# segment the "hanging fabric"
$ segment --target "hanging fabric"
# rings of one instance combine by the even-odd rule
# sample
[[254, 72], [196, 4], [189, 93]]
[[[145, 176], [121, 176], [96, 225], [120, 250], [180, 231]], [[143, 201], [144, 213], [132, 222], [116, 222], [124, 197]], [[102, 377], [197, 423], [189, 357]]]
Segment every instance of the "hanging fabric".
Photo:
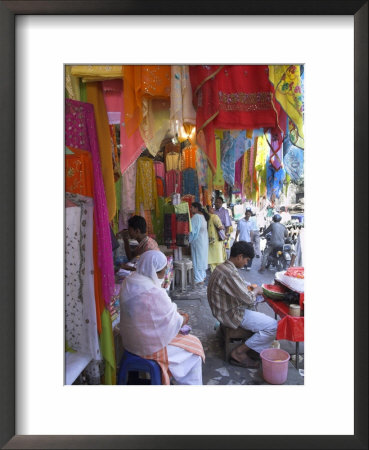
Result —
[[141, 157], [137, 160], [136, 179], [136, 195], [135, 208], [136, 214], [140, 215], [141, 211], [141, 203], [143, 210], [151, 210], [155, 209], [157, 214], [159, 213], [158, 204], [155, 172], [153, 159], [146, 157]]
[[199, 189], [197, 175], [196, 170], [192, 169], [193, 168], [188, 168], [182, 172], [182, 194], [184, 195], [189, 194], [194, 195], [197, 202], [200, 202]]
[[186, 124], [196, 124], [196, 113], [193, 106], [192, 99], [192, 92], [189, 74], [189, 66], [172, 65], [171, 68], [171, 93], [170, 97], [171, 101], [170, 106], [170, 114], [171, 132], [172, 136], [176, 136], [181, 128]]
[[84, 83], [91, 82], [120, 78], [122, 77], [122, 65], [71, 65], [71, 74], [77, 77], [80, 77]]
[[100, 158], [101, 168], [107, 205], [108, 208], [109, 220], [114, 218], [116, 211], [116, 200], [115, 193], [114, 176], [112, 160], [112, 153], [110, 132], [107, 114], [105, 106], [103, 93], [101, 84], [97, 82], [92, 82], [87, 84], [87, 101], [94, 106], [94, 110]]
[[77, 148], [91, 152], [93, 169], [93, 179], [94, 187], [93, 191], [94, 199], [94, 216], [97, 240], [98, 261], [98, 265], [101, 271], [101, 284], [102, 294], [105, 304], [109, 304], [114, 288], [114, 273], [111, 249], [111, 240], [109, 224], [109, 219], [100, 162], [100, 156], [95, 124], [95, 119], [93, 105], [72, 100], [66, 99], [65, 106], [65, 143], [72, 148]]

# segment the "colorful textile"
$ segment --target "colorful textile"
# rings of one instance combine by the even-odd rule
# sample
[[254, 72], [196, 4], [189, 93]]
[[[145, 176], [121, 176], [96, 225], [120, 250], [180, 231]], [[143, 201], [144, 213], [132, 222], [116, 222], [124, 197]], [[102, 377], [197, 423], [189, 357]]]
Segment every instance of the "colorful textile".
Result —
[[300, 66], [296, 65], [273, 65], [269, 67], [269, 78], [274, 87], [274, 102], [279, 104], [283, 109], [291, 120], [296, 125], [299, 136], [303, 138], [303, 101], [301, 85]]
[[163, 162], [159, 161], [154, 161], [155, 174], [157, 178], [158, 176], [164, 180], [165, 176], [165, 167]]
[[190, 146], [185, 148], [182, 150], [181, 167], [181, 171], [185, 170], [189, 168], [196, 170], [196, 146]]
[[182, 185], [182, 173], [178, 170], [171, 170], [165, 174], [165, 184], [166, 196], [169, 197], [173, 194], [176, 193], [181, 193]]
[[164, 209], [165, 199], [162, 197], [158, 197], [159, 213], [158, 215], [155, 211], [156, 210], [151, 211], [151, 216], [153, 228], [153, 231], [156, 237], [156, 240], [158, 244], [164, 244]]
[[159, 250], [159, 248], [157, 242], [153, 239], [148, 236], [146, 236], [133, 251], [133, 255], [136, 256], [141, 255], [146, 252], [150, 250]]
[[156, 177], [157, 193], [158, 197], [163, 197], [164, 195], [164, 183], [162, 178], [158, 177]]
[[115, 193], [114, 176], [112, 160], [112, 153], [110, 132], [108, 119], [106, 111], [101, 83], [93, 82], [87, 84], [87, 96], [88, 102], [94, 106], [94, 110], [100, 157], [102, 175], [103, 177], [106, 200], [109, 214], [109, 221], [114, 218], [116, 211], [116, 200]]
[[189, 246], [189, 239], [190, 227], [189, 223], [190, 221], [190, 217], [189, 206], [187, 202], [181, 202], [180, 204], [174, 205], [174, 209], [176, 216], [176, 246]]
[[145, 113], [142, 110], [144, 97], [170, 98], [170, 66], [158, 65], [154, 65], [150, 66], [146, 65], [123, 65], [124, 90], [125, 118], [128, 136], [132, 135], [142, 121]]
[[175, 136], [180, 131], [182, 126], [186, 123], [195, 124], [196, 122], [196, 113], [193, 106], [192, 99], [192, 92], [189, 74], [189, 67], [187, 66], [171, 65], [171, 92], [170, 96], [171, 100], [170, 109], [170, 118], [172, 135]]
[[165, 157], [165, 161], [166, 171], [168, 172], [171, 170], [180, 170], [180, 154], [175, 152], [171, 152], [173, 153], [167, 153]]
[[290, 176], [292, 180], [296, 182], [302, 179], [304, 172], [304, 151], [297, 147], [293, 146], [289, 139], [286, 139], [284, 147], [284, 151], [285, 155], [283, 159], [284, 166], [286, 173]]
[[[163, 208], [164, 216], [164, 244], [168, 246], [168, 248], [174, 248], [176, 245], [176, 227], [174, 230], [175, 224], [175, 215], [174, 206], [170, 203], [165, 203]], [[174, 224], [173, 221], [173, 216], [174, 218]]]
[[204, 131], [206, 145], [203, 149], [206, 153], [213, 172], [217, 168], [214, 134], [214, 128], [227, 129], [252, 129], [262, 127], [274, 127], [276, 123], [276, 110], [279, 106], [273, 106], [271, 101], [272, 97], [272, 89], [268, 77], [268, 66], [262, 65], [247, 66], [235, 65], [233, 66], [190, 66], [190, 74], [193, 93], [193, 99], [196, 110], [196, 124], [197, 132]]
[[80, 194], [84, 196], [91, 197], [93, 196], [93, 170], [91, 153], [86, 150], [70, 149], [73, 153], [65, 155], [65, 191], [71, 193]]
[[65, 110], [65, 141], [66, 145], [71, 147], [90, 151], [92, 156], [94, 192], [94, 220], [96, 233], [97, 265], [101, 273], [101, 292], [105, 304], [109, 304], [114, 288], [114, 271], [111, 250], [111, 240], [109, 224], [109, 220], [104, 187], [101, 171], [99, 150], [95, 124], [95, 119], [93, 105], [72, 100], [66, 99]]
[[200, 147], [197, 147], [196, 154], [196, 169], [198, 178], [198, 182], [199, 186], [207, 186], [207, 177], [208, 165], [206, 156]]
[[75, 194], [66, 194], [66, 198], [72, 201], [76, 206], [66, 208], [66, 213], [65, 280], [66, 295], [65, 300], [65, 338], [69, 347], [76, 351], [90, 355], [91, 359], [100, 360], [101, 356], [98, 338], [94, 292], [93, 257], [93, 199]]
[[170, 129], [169, 111], [170, 105], [169, 101], [170, 100], [144, 97], [142, 99], [142, 112], [143, 116], [139, 127], [141, 135], [150, 154], [155, 157], [160, 149], [160, 145]]
[[275, 198], [279, 198], [283, 188], [283, 184], [285, 177], [285, 171], [282, 167], [278, 170], [275, 170], [271, 164], [269, 160], [267, 162], [267, 191], [268, 199], [274, 200]]
[[271, 140], [269, 144], [270, 150], [269, 161], [272, 166], [275, 170], [279, 170], [282, 166], [283, 160], [283, 138], [279, 129], [275, 128], [270, 131]]
[[200, 200], [199, 195], [199, 190], [197, 174], [195, 169], [189, 168], [182, 172], [182, 194], [184, 195], [189, 194], [194, 195], [197, 202], [201, 201]]
[[109, 79], [122, 78], [122, 65], [72, 65], [71, 68], [71, 74], [77, 77], [81, 77], [83, 82], [88, 82], [108, 80]]
[[65, 86], [66, 94], [67, 98], [79, 101], [81, 100], [80, 91], [80, 85], [79, 78], [71, 74], [71, 70], [72, 66], [66, 64], [65, 69]]
[[220, 139], [217, 135], [216, 142], [216, 160], [217, 162], [216, 167], [216, 171], [213, 178], [212, 185], [213, 189], [216, 190], [223, 190], [225, 180], [224, 182], [223, 171], [221, 165], [221, 152], [220, 143]]
[[119, 228], [120, 230], [128, 228], [128, 220], [135, 211], [135, 197], [136, 175], [136, 161], [122, 174], [121, 191], [121, 203], [119, 221]]
[[195, 282], [202, 282], [206, 277], [206, 272], [208, 265], [208, 251], [209, 243], [208, 238], [207, 223], [203, 215], [198, 213], [194, 214], [191, 220], [191, 224], [192, 230], [190, 234], [189, 241], [191, 245], [191, 256], [193, 264]]
[[105, 362], [104, 369], [104, 379], [103, 383], [106, 385], [116, 385], [116, 366], [115, 355], [114, 340], [113, 335], [112, 324], [109, 311], [105, 307], [101, 315], [102, 328], [102, 332], [100, 336], [100, 346], [103, 357]]
[[142, 204], [144, 210], [151, 210], [155, 209], [157, 214], [159, 213], [158, 204], [156, 184], [156, 179], [154, 166], [152, 158], [146, 157], [140, 157], [137, 161], [136, 184], [136, 204], [135, 208], [136, 214], [140, 215], [140, 205]]
[[221, 156], [221, 165], [223, 173], [223, 178], [227, 184], [233, 187], [235, 182], [235, 140], [231, 136], [230, 131], [223, 131], [223, 138], [220, 142]]

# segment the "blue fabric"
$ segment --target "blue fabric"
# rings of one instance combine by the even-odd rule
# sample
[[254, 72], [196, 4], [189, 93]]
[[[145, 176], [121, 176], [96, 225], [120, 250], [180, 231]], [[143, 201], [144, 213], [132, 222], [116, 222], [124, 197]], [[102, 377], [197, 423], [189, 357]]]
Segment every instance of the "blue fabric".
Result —
[[279, 198], [283, 188], [283, 184], [285, 177], [285, 170], [282, 168], [276, 171], [271, 164], [268, 158], [267, 163], [267, 195], [269, 200], [274, 192], [276, 198]]
[[231, 186], [234, 186], [235, 176], [235, 139], [231, 136], [230, 131], [223, 131], [223, 138], [220, 143], [221, 153], [221, 165], [223, 172], [223, 177], [226, 183]]
[[196, 202], [200, 202], [199, 190], [197, 173], [195, 169], [189, 168], [182, 172], [182, 193], [180, 194], [185, 195], [190, 194], [195, 196], [195, 198]]
[[202, 282], [206, 277], [206, 272], [208, 265], [208, 239], [207, 222], [202, 214], [195, 214], [191, 220], [192, 231], [190, 232], [189, 241], [191, 245], [191, 255], [193, 264], [195, 283]]
[[285, 139], [283, 145], [283, 159], [284, 167], [287, 173], [293, 181], [297, 182], [303, 177], [304, 173], [304, 151], [298, 147], [294, 146], [291, 141], [288, 135]]

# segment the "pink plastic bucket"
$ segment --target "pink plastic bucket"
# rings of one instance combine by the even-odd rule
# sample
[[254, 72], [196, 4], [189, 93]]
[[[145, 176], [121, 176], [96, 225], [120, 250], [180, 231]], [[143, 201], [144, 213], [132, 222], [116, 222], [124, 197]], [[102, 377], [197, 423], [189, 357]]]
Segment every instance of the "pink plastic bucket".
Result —
[[288, 368], [288, 364], [290, 357], [289, 353], [281, 349], [275, 348], [270, 348], [262, 351], [260, 354], [262, 361], [263, 378], [269, 383], [274, 384], [283, 384], [287, 380]]

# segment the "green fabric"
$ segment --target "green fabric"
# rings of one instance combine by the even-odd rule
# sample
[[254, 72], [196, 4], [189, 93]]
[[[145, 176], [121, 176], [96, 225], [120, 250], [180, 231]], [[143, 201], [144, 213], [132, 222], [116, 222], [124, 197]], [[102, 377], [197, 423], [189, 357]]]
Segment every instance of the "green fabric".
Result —
[[87, 94], [86, 83], [83, 83], [81, 79], [80, 80], [80, 94], [81, 102], [87, 102]]
[[105, 307], [101, 315], [102, 331], [100, 337], [100, 348], [105, 362], [104, 385], [116, 385], [116, 368], [115, 353], [113, 335], [111, 318], [109, 313]]
[[164, 209], [165, 199], [162, 197], [158, 197], [158, 203], [159, 215], [156, 214], [155, 210], [151, 210], [151, 216], [152, 220], [153, 230], [155, 234], [157, 243], [160, 245], [164, 245]]

